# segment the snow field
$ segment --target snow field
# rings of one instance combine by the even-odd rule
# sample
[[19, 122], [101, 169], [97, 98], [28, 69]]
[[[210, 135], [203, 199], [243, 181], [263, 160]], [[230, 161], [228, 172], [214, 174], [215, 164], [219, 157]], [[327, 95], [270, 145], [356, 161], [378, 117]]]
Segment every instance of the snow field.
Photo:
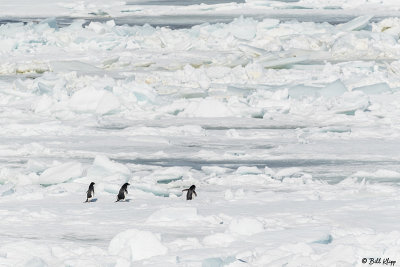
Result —
[[[37, 23], [7, 23], [0, 26], [0, 190], [0, 265], [13, 266], [362, 266], [361, 259], [373, 257], [398, 259], [400, 237], [397, 226], [399, 193], [399, 89], [400, 22], [396, 17], [373, 22], [371, 16], [361, 16], [347, 23], [337, 25], [269, 19], [236, 18], [232, 23], [203, 24], [184, 29], [162, 27], [117, 25], [114, 21], [85, 23], [79, 20], [61, 28], [53, 18]], [[128, 202], [114, 203], [120, 186], [126, 182], [130, 182]], [[187, 202], [181, 189], [196, 184], [198, 197]], [[96, 182], [94, 202], [83, 203], [88, 184]], [[67, 8], [87, 12], [85, 0], [82, 5], [71, 3]], [[264, 5], [263, 1], [247, 1], [253, 5]]]
[[[351, 177], [337, 184], [331, 184], [315, 179], [298, 168], [287, 168], [276, 171], [268, 167], [264, 169], [242, 166], [236, 169], [209, 168], [220, 172], [200, 173], [194, 169], [171, 167], [152, 167], [154, 173], [164, 173], [164, 181], [170, 176], [169, 183], [158, 183], [159, 179], [127, 178], [119, 173], [119, 164], [103, 156], [97, 156], [90, 166], [80, 167], [89, 170], [102, 166], [103, 176], [98, 171], [95, 189], [95, 202], [83, 203], [88, 183], [92, 179], [87, 176], [72, 179], [66, 183], [58, 183], [45, 187], [33, 184], [10, 186], [10, 182], [0, 186], [2, 227], [7, 228], [11, 235], [4, 235], [5, 242], [0, 248], [1, 261], [7, 266], [50, 266], [55, 265], [92, 266], [128, 266], [132, 264], [156, 266], [238, 266], [251, 264], [256, 266], [288, 264], [294, 266], [309, 264], [321, 264], [325, 266], [332, 264], [357, 265], [366, 254], [395, 258], [400, 235], [395, 226], [397, 207], [393, 200], [398, 198], [399, 189], [389, 184], [373, 183]], [[178, 192], [189, 185], [195, 173], [198, 197], [189, 202]], [[126, 180], [130, 183], [128, 202], [114, 203], [119, 186]], [[66, 177], [71, 174], [66, 163], [48, 170], [57, 169], [59, 177]], [[135, 180], [147, 181], [149, 191], [135, 187]], [[390, 176], [393, 172], [379, 170], [374, 176]], [[169, 193], [169, 197], [159, 196], [157, 187]], [[183, 178], [175, 179], [173, 175], [180, 172]], [[235, 176], [247, 182], [235, 183]], [[353, 177], [363, 177], [359, 171]]]

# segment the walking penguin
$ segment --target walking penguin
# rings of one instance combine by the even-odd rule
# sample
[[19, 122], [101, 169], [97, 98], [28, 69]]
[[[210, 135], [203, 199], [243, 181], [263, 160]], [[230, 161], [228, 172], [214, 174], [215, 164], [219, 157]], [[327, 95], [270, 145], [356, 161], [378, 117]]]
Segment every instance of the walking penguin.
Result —
[[130, 184], [129, 183], [125, 183], [121, 188], [119, 191], [117, 198], [117, 199], [116, 203], [117, 202], [121, 200], [124, 200], [126, 196], [127, 193], [128, 195], [128, 191], [127, 188]]
[[95, 183], [93, 182], [91, 182], [88, 189], [87, 194], [87, 198], [85, 202], [90, 202], [92, 197], [94, 197], [94, 187]]
[[195, 191], [196, 187], [197, 186], [193, 185], [188, 189], [181, 190], [183, 191], [181, 192], [187, 191], [186, 199], [188, 200], [192, 200], [192, 194], [194, 194], [197, 198], [197, 195]]

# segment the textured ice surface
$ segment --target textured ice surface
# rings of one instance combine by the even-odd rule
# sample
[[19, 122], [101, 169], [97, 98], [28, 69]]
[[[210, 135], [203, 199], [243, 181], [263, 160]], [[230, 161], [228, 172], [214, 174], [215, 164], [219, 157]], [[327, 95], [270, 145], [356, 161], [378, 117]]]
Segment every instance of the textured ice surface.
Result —
[[[214, 2], [184, 4], [173, 1], [52, 1], [42, 0], [33, 5], [28, 1], [2, 1], [2, 14], [10, 17], [0, 27], [0, 266], [275, 266], [357, 266], [365, 256], [399, 260], [398, 202], [400, 177], [399, 146], [400, 20], [392, 17], [398, 12], [398, 3], [393, 1], [262, 1]], [[129, 182], [127, 201], [115, 203], [117, 193], [124, 182]], [[94, 202], [84, 203], [89, 182], [96, 182]], [[188, 202], [182, 190], [196, 184], [197, 197]], [[8, 23], [13, 19], [27, 23]]]
[[141, 231], [134, 229], [130, 229], [117, 234], [111, 241], [108, 250], [111, 255], [115, 255], [126, 260], [128, 262], [141, 260], [153, 257], [154, 256], [166, 254], [168, 250], [165, 246], [161, 243], [159, 235], [146, 231]]
[[82, 164], [78, 162], [67, 162], [69, 163], [60, 164], [45, 170], [39, 177], [39, 183], [44, 185], [62, 183], [74, 178], [81, 177], [82, 175], [83, 170], [82, 168]]

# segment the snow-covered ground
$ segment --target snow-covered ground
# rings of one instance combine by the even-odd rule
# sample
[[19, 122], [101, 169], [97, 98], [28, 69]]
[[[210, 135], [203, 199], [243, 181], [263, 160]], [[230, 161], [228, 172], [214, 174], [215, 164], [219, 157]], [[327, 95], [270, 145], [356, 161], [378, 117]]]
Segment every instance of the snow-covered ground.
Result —
[[[1, 4], [0, 51], [0, 266], [360, 266], [370, 265], [370, 258], [390, 259], [400, 264], [400, 232], [398, 228], [400, 213], [400, 19], [395, 17], [400, 7], [398, 1], [236, 1], [190, 1], [183, 3], [175, 1], [54, 1], [2, 0]], [[130, 182], [128, 201], [115, 203], [117, 193], [124, 182]], [[187, 202], [182, 190], [196, 184], [197, 197]], [[88, 184], [95, 182], [95, 200], [85, 203]], [[171, 27], [152, 27], [142, 21]], [[198, 24], [201, 21], [220, 22]]]

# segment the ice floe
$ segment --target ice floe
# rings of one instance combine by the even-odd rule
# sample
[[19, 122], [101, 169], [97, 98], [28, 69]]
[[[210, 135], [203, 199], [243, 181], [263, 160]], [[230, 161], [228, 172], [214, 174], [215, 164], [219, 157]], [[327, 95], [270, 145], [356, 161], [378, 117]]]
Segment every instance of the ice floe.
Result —
[[[400, 236], [397, 227], [399, 192], [399, 129], [400, 47], [399, 43], [400, 21], [395, 15], [400, 7], [394, 1], [268, 1], [256, 0], [217, 3], [208, 0], [206, 4], [160, 1], [156, 4], [133, 1], [39, 1], [28, 10], [24, 0], [4, 0], [2, 13], [21, 22], [2, 21], [0, 27], [0, 229], [0, 265], [12, 266], [308, 266], [360, 265], [364, 256], [397, 259]], [[126, 182], [130, 183], [127, 201], [115, 203], [117, 191]], [[83, 204], [89, 182], [95, 182], [95, 200]], [[195, 184], [198, 196], [187, 202], [182, 190]], [[31, 19], [36, 16], [48, 19]]]

